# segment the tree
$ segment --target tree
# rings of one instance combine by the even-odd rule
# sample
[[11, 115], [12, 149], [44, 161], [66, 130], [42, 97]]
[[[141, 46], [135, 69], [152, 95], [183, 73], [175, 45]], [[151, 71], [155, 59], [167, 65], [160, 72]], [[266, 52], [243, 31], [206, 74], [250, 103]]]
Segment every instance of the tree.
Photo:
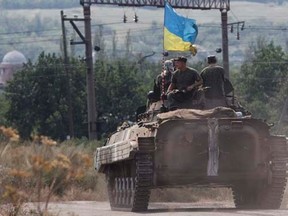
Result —
[[[48, 54], [42, 53], [35, 64], [29, 62], [24, 66], [23, 70], [15, 74], [14, 78], [9, 84], [6, 89], [6, 96], [10, 103], [10, 108], [7, 113], [7, 118], [12, 126], [14, 126], [19, 132], [22, 138], [26, 139], [30, 137], [31, 133], [33, 132], [49, 136], [55, 139], [65, 139], [68, 132], [68, 107], [67, 96], [68, 88], [67, 81], [63, 66], [63, 60], [54, 54]], [[80, 137], [86, 135], [85, 132], [83, 123], [84, 115], [86, 109], [85, 104], [85, 83], [85, 77], [84, 66], [81, 67], [81, 63], [74, 60], [74, 67], [72, 67], [70, 71], [74, 88], [71, 89], [74, 100], [73, 101], [73, 108], [78, 111], [74, 113], [74, 118], [78, 123], [74, 125], [79, 125], [77, 129], [78, 134]]]
[[34, 103], [33, 92], [34, 94], [33, 82], [30, 82], [29, 77], [33, 74], [33, 70], [25, 70], [28, 68], [32, 68], [33, 66], [31, 62], [28, 62], [23, 71], [14, 74], [14, 79], [7, 84], [5, 95], [9, 102], [10, 100], [10, 107], [7, 113], [7, 118], [13, 127], [17, 129], [22, 137], [29, 137], [33, 129], [33, 124], [34, 126], [36, 120], [33, 112], [32, 111], [32, 107]]
[[9, 104], [4, 95], [1, 89], [0, 92], [0, 125], [6, 125], [6, 120], [5, 116], [8, 110], [9, 106]]
[[[264, 39], [258, 38], [257, 44], [251, 46], [248, 52], [247, 58], [241, 67], [240, 73], [236, 77], [236, 85], [237, 91], [243, 99], [244, 104], [254, 115], [256, 117], [272, 120], [276, 120], [279, 116], [280, 109], [275, 106], [275, 100], [279, 101], [279, 93], [283, 88], [285, 86], [283, 82], [287, 76], [287, 56], [280, 46], [275, 46], [273, 42], [267, 43]], [[283, 103], [283, 94], [281, 102]], [[282, 103], [281, 109], [283, 107]]]
[[[14, 78], [8, 85], [6, 89], [6, 97], [10, 105], [7, 113], [7, 117], [9, 124], [18, 130], [22, 138], [27, 139], [33, 133], [49, 136], [54, 139], [64, 140], [69, 133], [68, 108], [68, 87], [66, 74], [64, 70], [63, 59], [53, 54], [48, 54], [42, 53], [34, 65], [30, 60], [22, 70], [15, 74]], [[145, 71], [140, 72], [136, 63], [128, 59], [106, 60], [96, 60], [95, 70], [96, 82], [96, 102], [98, 114], [99, 134], [101, 136], [113, 131], [119, 123], [126, 120], [135, 121], [135, 112], [138, 106], [145, 105], [147, 92], [152, 88], [152, 83], [156, 74], [160, 72], [160, 68], [152, 63], [146, 63]], [[75, 136], [80, 138], [88, 135], [87, 116], [86, 72], [85, 64], [77, 59], [71, 59], [69, 69], [71, 80], [71, 87], [73, 115], [74, 128]]]
[[96, 70], [96, 94], [97, 108], [99, 115], [99, 121], [103, 124], [99, 124], [103, 127], [101, 129], [104, 134], [115, 130], [118, 124], [124, 121], [135, 121], [135, 113], [137, 108], [142, 105], [145, 105], [147, 92], [152, 88], [152, 83], [158, 68], [153, 64], [146, 63], [148, 66], [145, 74], [141, 74], [136, 64], [130, 60], [126, 59], [117, 59], [110, 62], [97, 61], [95, 66]]

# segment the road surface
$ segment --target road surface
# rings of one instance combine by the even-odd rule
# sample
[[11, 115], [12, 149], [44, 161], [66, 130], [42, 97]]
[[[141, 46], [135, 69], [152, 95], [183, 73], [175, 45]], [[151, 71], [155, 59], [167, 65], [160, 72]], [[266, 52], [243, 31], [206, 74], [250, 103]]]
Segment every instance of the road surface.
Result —
[[110, 207], [108, 202], [82, 201], [75, 201], [71, 202], [51, 203], [49, 205], [49, 211], [54, 213], [60, 216], [135, 216], [139, 215], [160, 216], [200, 216], [288, 216], [288, 208], [284, 209], [274, 210], [236, 210], [233, 203], [229, 202], [212, 202], [190, 203], [150, 203], [148, 211], [144, 213], [138, 213], [115, 211], [111, 211]]

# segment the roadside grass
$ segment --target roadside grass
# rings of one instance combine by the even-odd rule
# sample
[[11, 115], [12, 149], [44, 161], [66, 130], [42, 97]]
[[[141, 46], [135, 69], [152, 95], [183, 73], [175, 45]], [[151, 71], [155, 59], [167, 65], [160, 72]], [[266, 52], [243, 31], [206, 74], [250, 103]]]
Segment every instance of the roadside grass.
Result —
[[[0, 215], [26, 215], [22, 208], [24, 203], [31, 202], [36, 203], [36, 215], [47, 215], [49, 202], [53, 200], [59, 200], [66, 196], [66, 200], [71, 200], [71, 197], [67, 197], [68, 191], [78, 191], [73, 198], [86, 199], [88, 195], [94, 191], [96, 187], [98, 178], [93, 168], [93, 151], [91, 151], [92, 146], [85, 148], [85, 143], [76, 145], [71, 142], [62, 143], [58, 143], [44, 136], [35, 136], [31, 142], [20, 142], [17, 132], [11, 128], [0, 127], [0, 206]], [[86, 195], [82, 198], [82, 194]]]

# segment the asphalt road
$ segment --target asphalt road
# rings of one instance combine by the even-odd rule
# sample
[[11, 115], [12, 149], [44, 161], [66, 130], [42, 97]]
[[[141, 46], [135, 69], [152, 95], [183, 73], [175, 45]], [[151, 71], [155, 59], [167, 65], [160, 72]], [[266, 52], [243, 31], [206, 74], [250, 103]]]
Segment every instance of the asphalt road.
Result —
[[108, 202], [80, 201], [75, 201], [71, 202], [51, 203], [49, 205], [49, 211], [54, 213], [60, 216], [133, 216], [138, 215], [161, 216], [201, 216], [267, 216], [288, 216], [288, 208], [284, 209], [274, 210], [236, 210], [233, 203], [227, 202], [212, 202], [190, 203], [150, 203], [149, 206], [148, 211], [144, 213], [138, 213], [115, 211], [111, 211], [110, 207]]

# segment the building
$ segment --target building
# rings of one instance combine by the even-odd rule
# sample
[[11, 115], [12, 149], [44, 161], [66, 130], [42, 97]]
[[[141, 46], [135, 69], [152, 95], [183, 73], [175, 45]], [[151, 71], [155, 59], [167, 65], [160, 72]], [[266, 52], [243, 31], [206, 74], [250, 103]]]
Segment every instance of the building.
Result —
[[28, 62], [27, 61], [26, 57], [20, 52], [15, 50], [10, 52], [9, 52], [4, 56], [2, 61], [0, 65], [0, 88], [4, 88], [6, 86], [7, 82], [13, 78], [13, 74], [23, 67], [23, 64]]

